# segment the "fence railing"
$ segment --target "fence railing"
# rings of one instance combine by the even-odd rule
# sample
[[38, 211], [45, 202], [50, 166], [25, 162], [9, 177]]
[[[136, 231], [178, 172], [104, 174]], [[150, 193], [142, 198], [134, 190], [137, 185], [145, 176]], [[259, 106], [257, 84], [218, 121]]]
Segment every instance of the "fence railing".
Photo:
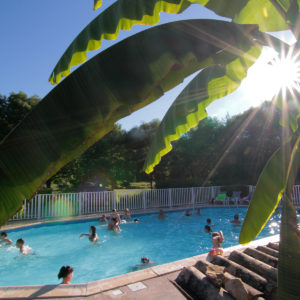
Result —
[[[161, 208], [184, 207], [182, 206], [196, 207], [207, 204], [221, 192], [221, 186], [214, 186], [212, 187], [176, 188], [164, 189], [140, 190], [103, 191], [99, 192], [86, 192], [74, 193], [52, 194], [38, 194], [30, 201], [24, 199], [23, 208], [10, 220], [29, 220], [38, 219], [59, 218], [109, 212], [114, 208], [118, 210], [123, 210], [128, 207], [131, 210], [140, 210]], [[300, 205], [300, 186], [294, 186], [293, 199], [293, 204]], [[249, 186], [250, 193], [254, 191], [255, 186]], [[230, 205], [229, 201], [225, 204]]]

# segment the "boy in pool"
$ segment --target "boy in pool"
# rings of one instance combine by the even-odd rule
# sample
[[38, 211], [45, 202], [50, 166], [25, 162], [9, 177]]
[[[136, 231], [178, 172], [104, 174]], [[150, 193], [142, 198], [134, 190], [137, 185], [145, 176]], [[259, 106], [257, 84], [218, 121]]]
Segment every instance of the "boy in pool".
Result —
[[162, 219], [166, 218], [166, 216], [163, 212], [163, 210], [159, 210], [159, 216], [158, 214], [157, 218]]
[[90, 234], [82, 234], [81, 233], [80, 238], [83, 236], [88, 236], [89, 241], [92, 242], [97, 242], [98, 240], [98, 236], [96, 232], [96, 227], [94, 226], [90, 226], [89, 233]]
[[102, 223], [107, 222], [107, 219], [105, 214], [103, 214], [99, 219], [99, 223]]
[[205, 225], [204, 229], [206, 233], [210, 233], [208, 234], [212, 233], [211, 227], [209, 225]]
[[191, 216], [191, 214], [188, 208], [185, 213], [185, 216]]
[[1, 231], [0, 238], [0, 244], [3, 244], [8, 245], [12, 244], [12, 239], [11, 241], [8, 237], [7, 239], [7, 232], [3, 231], [2, 233]]
[[16, 243], [16, 247], [20, 249], [20, 251], [23, 255], [27, 255], [30, 254], [31, 250], [31, 248], [27, 246], [25, 246], [25, 242], [23, 238], [21, 238], [17, 240]]
[[212, 226], [216, 226], [213, 224], [211, 224], [211, 219], [209, 218], [207, 218], [206, 223], [207, 221], [207, 225]]
[[141, 258], [141, 262], [143, 265], [150, 264], [154, 264], [154, 262], [149, 260], [147, 257], [143, 257]]
[[240, 222], [238, 214], [235, 214], [234, 216], [234, 220], [229, 221], [234, 224], [239, 224], [237, 225], [241, 224], [241, 220]]

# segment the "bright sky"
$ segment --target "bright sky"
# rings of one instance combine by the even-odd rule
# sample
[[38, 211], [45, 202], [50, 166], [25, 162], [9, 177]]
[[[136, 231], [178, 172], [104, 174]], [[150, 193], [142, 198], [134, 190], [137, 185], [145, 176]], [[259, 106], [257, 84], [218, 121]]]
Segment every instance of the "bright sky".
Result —
[[[72, 41], [87, 24], [99, 14], [100, 10], [95, 12], [92, 10], [93, 0], [53, 0], [49, 1], [33, 0], [20, 1], [0, 0], [0, 43], [1, 47], [0, 64], [1, 69], [0, 76], [0, 94], [9, 95], [9, 93], [23, 91], [29, 96], [36, 94], [42, 98], [54, 87], [48, 81], [50, 73], [63, 53]], [[254, 92], [258, 74], [262, 74], [260, 65], [265, 63], [271, 53], [265, 50], [255, 70], [249, 70], [249, 78], [244, 82], [239, 90], [229, 96], [214, 102], [208, 109], [209, 115], [223, 119], [227, 114], [232, 115], [242, 112], [252, 106], [258, 105], [269, 96]], [[156, 118], [162, 119], [171, 104], [179, 93], [194, 76], [193, 74], [181, 84], [167, 93], [157, 101], [121, 120], [122, 128], [129, 129]], [[193, 5], [183, 13], [179, 15], [161, 14], [161, 23], [192, 18], [221, 18], [199, 5]], [[132, 34], [147, 28], [146, 26], [134, 26], [134, 30], [122, 32], [116, 42]], [[103, 41], [101, 50], [90, 52], [89, 58], [112, 45], [116, 41]], [[109, 0], [104, 0], [102, 10], [115, 1]], [[292, 37], [284, 33], [283, 36], [290, 41]], [[265, 76], [263, 74], [259, 80], [263, 80]]]

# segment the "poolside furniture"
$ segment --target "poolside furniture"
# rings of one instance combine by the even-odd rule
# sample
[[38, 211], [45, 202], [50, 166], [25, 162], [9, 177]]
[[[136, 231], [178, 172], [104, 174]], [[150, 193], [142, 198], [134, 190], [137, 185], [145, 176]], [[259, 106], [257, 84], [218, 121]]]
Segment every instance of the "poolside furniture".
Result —
[[214, 202], [216, 205], [218, 201], [219, 203], [224, 205], [227, 204], [228, 204], [228, 198], [226, 194], [227, 193], [220, 193], [222, 194], [218, 194], [214, 201]]

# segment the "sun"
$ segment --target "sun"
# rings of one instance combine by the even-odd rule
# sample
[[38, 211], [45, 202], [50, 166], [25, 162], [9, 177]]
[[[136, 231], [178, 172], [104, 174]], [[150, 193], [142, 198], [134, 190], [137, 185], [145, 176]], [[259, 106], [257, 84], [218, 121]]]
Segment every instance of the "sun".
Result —
[[257, 106], [266, 100], [270, 100], [281, 92], [285, 93], [289, 90], [291, 92], [296, 89], [300, 92], [300, 60], [299, 55], [293, 55], [289, 54], [285, 55], [280, 55], [272, 49], [269, 48], [264, 50], [257, 62], [249, 69], [247, 78], [243, 82], [241, 86], [243, 89], [243, 93], [246, 98], [253, 106]]

